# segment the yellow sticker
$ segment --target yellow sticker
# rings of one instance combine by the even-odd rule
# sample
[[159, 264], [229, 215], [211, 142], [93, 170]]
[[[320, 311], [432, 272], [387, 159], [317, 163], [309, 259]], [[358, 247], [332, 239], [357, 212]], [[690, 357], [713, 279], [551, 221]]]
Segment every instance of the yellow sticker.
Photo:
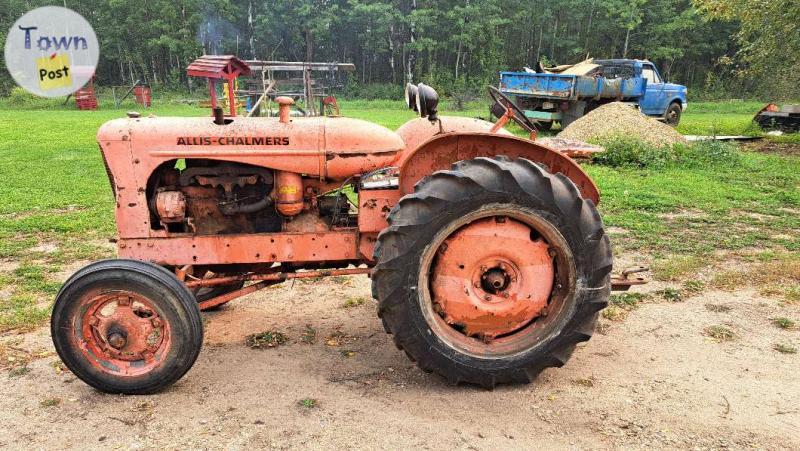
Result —
[[65, 87], [70, 87], [72, 84], [72, 77], [69, 56], [67, 53], [62, 54], [55, 53], [50, 56], [42, 57], [36, 59], [38, 72], [39, 86], [41, 90], [48, 90]]
[[297, 187], [289, 185], [285, 186], [280, 186], [278, 190], [279, 194], [296, 194], [298, 191]]

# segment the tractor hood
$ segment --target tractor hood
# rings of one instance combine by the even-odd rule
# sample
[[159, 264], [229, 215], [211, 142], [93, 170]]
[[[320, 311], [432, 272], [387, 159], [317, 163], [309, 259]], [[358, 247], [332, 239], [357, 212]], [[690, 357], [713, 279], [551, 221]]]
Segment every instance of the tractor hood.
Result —
[[112, 142], [129, 141], [133, 155], [141, 161], [150, 158], [162, 160], [166, 158], [206, 158], [236, 161], [316, 176], [320, 175], [336, 179], [374, 170], [388, 165], [406, 146], [399, 135], [384, 127], [359, 119], [318, 117], [310, 118], [293, 118], [285, 124], [276, 118], [254, 118], [240, 117], [226, 119], [226, 124], [218, 125], [209, 117], [148, 117], [111, 120], [102, 126], [97, 135], [98, 142], [105, 148]]

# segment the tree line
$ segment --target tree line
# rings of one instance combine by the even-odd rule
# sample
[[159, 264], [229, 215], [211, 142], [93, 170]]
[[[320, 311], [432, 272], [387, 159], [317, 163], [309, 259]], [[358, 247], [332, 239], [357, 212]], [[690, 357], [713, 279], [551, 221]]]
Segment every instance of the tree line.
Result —
[[[477, 92], [488, 84], [496, 84], [499, 70], [518, 70], [526, 66], [575, 63], [586, 58], [645, 58], [655, 62], [666, 78], [710, 95], [741, 97], [760, 96], [800, 98], [800, 0], [195, 0], [64, 0], [65, 5], [83, 15], [94, 27], [102, 48], [97, 77], [100, 85], [125, 85], [137, 80], [170, 88], [186, 88], [190, 83], [185, 74], [186, 65], [201, 54], [235, 54], [245, 59], [351, 62], [357, 66], [350, 82], [360, 86], [425, 81], [449, 93]], [[52, 3], [38, 0], [2, 0], [7, 5], [0, 10], [0, 38], [4, 39], [9, 26], [27, 10]], [[0, 81], [5, 92], [11, 86], [10, 75], [2, 70]]]

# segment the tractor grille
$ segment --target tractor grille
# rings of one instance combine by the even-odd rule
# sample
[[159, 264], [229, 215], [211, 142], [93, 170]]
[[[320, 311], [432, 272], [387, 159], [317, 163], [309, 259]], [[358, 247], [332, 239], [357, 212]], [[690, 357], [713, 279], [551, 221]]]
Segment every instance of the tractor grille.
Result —
[[106, 159], [105, 155], [101, 146], [100, 147], [100, 151], [105, 169], [108, 177], [114, 198], [116, 200], [116, 187], [113, 175], [111, 170]]

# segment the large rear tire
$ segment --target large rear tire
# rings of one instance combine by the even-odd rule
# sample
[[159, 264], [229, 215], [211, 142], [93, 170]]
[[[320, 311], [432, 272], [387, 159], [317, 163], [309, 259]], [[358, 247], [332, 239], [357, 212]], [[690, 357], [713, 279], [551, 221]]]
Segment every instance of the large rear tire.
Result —
[[192, 366], [199, 354], [203, 339], [203, 327], [200, 312], [193, 296], [167, 269], [149, 263], [132, 260], [107, 260], [91, 264], [78, 271], [64, 284], [55, 301], [51, 321], [51, 335], [57, 352], [67, 367], [79, 378], [91, 386], [103, 392], [125, 394], [146, 394], [159, 391], [179, 380]]
[[606, 306], [610, 292], [611, 248], [599, 215], [591, 200], [583, 199], [575, 185], [565, 176], [551, 173], [528, 160], [497, 157], [457, 162], [450, 171], [440, 171], [419, 181], [413, 194], [404, 196], [389, 215], [389, 227], [379, 235], [375, 253], [377, 263], [373, 275], [373, 295], [379, 302], [379, 315], [397, 345], [425, 371], [439, 373], [452, 383], [467, 382], [490, 388], [502, 383], [529, 382], [545, 368], [563, 366], [578, 343], [591, 338], [599, 311]]

